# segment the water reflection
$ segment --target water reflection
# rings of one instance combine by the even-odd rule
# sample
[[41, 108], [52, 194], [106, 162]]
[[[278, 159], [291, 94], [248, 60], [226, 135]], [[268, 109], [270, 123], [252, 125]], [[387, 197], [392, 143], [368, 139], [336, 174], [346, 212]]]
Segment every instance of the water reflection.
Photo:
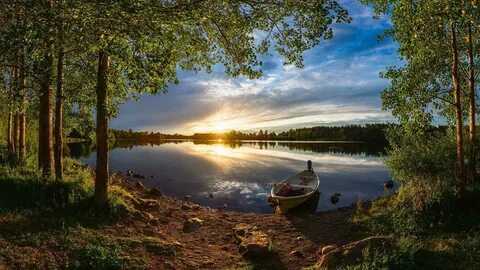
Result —
[[[270, 191], [271, 184], [291, 175], [305, 168], [305, 160], [312, 160], [321, 180], [320, 189], [321, 194], [316, 208], [321, 211], [348, 205], [360, 199], [370, 199], [384, 194], [383, 183], [388, 177], [388, 172], [383, 163], [382, 153], [367, 145], [354, 143], [268, 142], [245, 141], [239, 142], [200, 141], [160, 141], [162, 142], [137, 145], [125, 143], [117, 144], [110, 154], [110, 162], [111, 170], [124, 172], [131, 169], [145, 176], [144, 181], [146, 185], [159, 187], [165, 194], [181, 197], [191, 195], [194, 202], [219, 208], [226, 207], [233, 210], [257, 212], [272, 212], [266, 198]], [[91, 165], [95, 165], [95, 156], [93, 152], [87, 155], [82, 152], [84, 161]], [[330, 196], [337, 192], [342, 194], [340, 202], [334, 206], [330, 202]]]

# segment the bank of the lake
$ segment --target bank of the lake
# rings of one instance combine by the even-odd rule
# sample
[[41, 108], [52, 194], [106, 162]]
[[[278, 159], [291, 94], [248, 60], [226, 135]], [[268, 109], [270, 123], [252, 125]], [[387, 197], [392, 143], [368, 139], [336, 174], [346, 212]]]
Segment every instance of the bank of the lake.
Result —
[[[286, 215], [247, 213], [214, 209], [163, 195], [161, 190], [147, 188], [136, 179], [115, 173], [112, 177], [110, 210], [92, 208], [89, 202], [91, 194], [92, 170], [69, 160], [65, 182], [52, 182], [41, 180], [29, 171], [2, 167], [0, 183], [2, 190], [0, 218], [0, 269], [320, 269], [324, 267], [329, 269], [424, 269], [433, 266], [437, 269], [474, 269], [478, 266], [480, 231], [478, 221], [450, 229], [436, 229], [421, 235], [400, 235], [391, 230], [385, 217], [396, 195], [378, 200], [372, 204], [360, 204], [339, 210], [316, 213], [293, 213]], [[468, 208], [469, 217], [479, 213], [475, 208]], [[49, 191], [55, 198], [42, 196], [43, 191]], [[466, 218], [465, 211], [461, 211], [462, 218]]]
[[[0, 212], [0, 269], [205, 269], [299, 269], [316, 264], [322, 247], [333, 244], [338, 245], [344, 244], [360, 237], [357, 230], [351, 222], [352, 208], [316, 214], [286, 215], [243, 213], [209, 208], [187, 201], [176, 199], [162, 195], [160, 191], [146, 188], [135, 179], [120, 175], [113, 175], [111, 189], [122, 206], [116, 208], [114, 217], [95, 216], [94, 212], [83, 210], [77, 213], [60, 211], [45, 205], [13, 211], [4, 210]], [[242, 224], [257, 232], [264, 234], [268, 239], [268, 249], [258, 251], [242, 250], [234, 228]], [[186, 224], [193, 220], [193, 224]], [[254, 252], [266, 252], [260, 254]]]

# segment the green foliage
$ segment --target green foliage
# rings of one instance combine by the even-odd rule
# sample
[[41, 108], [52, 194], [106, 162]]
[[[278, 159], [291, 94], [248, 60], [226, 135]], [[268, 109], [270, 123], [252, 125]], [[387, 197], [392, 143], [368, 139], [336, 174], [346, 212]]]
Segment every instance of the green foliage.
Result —
[[98, 244], [90, 244], [76, 251], [77, 261], [74, 262], [70, 269], [87, 270], [87, 269], [110, 270], [122, 269], [123, 262], [118, 247], [111, 247], [105, 246]]
[[386, 162], [391, 171], [393, 178], [397, 181], [404, 185], [418, 186], [427, 189], [417, 195], [421, 196], [435, 196], [439, 193], [454, 193], [455, 181], [455, 139], [450, 132], [433, 131], [420, 134], [413, 134], [404, 132], [402, 128], [398, 127], [390, 129], [388, 134], [390, 145]]
[[92, 196], [93, 192], [93, 182], [90, 173], [79, 168], [73, 169], [76, 165], [71, 165], [67, 172], [69, 176], [65, 181], [59, 182], [49, 179], [42, 178], [36, 171], [32, 171], [28, 169], [14, 169], [4, 166], [0, 166], [0, 207], [4, 209], [23, 209], [27, 208], [64, 207], [75, 204]]
[[177, 139], [215, 140], [219, 138], [230, 140], [315, 140], [338, 141], [353, 141], [374, 142], [378, 144], [386, 144], [385, 131], [391, 125], [385, 124], [368, 124], [364, 125], [328, 126], [319, 126], [308, 128], [292, 129], [278, 133], [272, 132], [265, 130], [260, 130], [256, 132], [245, 132], [232, 130], [226, 133], [197, 133], [191, 136], [175, 134], [166, 134], [160, 133], [125, 130], [110, 130], [114, 137], [124, 140], [146, 140]]
[[415, 248], [410, 246], [399, 245], [397, 249], [390, 250], [378, 249], [369, 247], [363, 250], [363, 257], [361, 263], [340, 268], [338, 270], [370, 270], [383, 269], [400, 270], [417, 269], [414, 260], [413, 256]]

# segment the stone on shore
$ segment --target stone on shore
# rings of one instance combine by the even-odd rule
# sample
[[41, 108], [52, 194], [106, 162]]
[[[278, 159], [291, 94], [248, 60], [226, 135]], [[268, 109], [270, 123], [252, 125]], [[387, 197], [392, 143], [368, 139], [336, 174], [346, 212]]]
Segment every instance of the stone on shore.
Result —
[[199, 218], [190, 218], [185, 221], [183, 225], [183, 232], [188, 233], [193, 232], [199, 229], [203, 224], [203, 220], [202, 220]]
[[333, 250], [337, 249], [339, 247], [336, 245], [329, 245], [322, 247], [321, 251], [321, 255], [324, 255], [328, 253]]
[[358, 241], [352, 242], [348, 244], [332, 249], [326, 249], [324, 254], [323, 250], [329, 246], [322, 248], [322, 255], [320, 258], [319, 263], [315, 266], [321, 269], [337, 269], [341, 267], [358, 263], [363, 259], [363, 250], [369, 247], [372, 248], [380, 248], [384, 249], [389, 248], [392, 238], [391, 236], [373, 236]]
[[159, 197], [163, 196], [163, 194], [159, 189], [155, 188], [151, 188], [148, 193], [150, 195]]
[[239, 251], [242, 256], [249, 257], [257, 257], [268, 256], [271, 251], [272, 242], [267, 234], [259, 230], [254, 226], [242, 223], [236, 225], [233, 229], [234, 235], [239, 247]]
[[145, 190], [145, 187], [142, 182], [138, 181], [135, 183], [135, 187], [138, 189]]
[[172, 243], [153, 237], [145, 237], [142, 241], [147, 251], [158, 255], [169, 256], [176, 256], [177, 249], [177, 245], [176, 243]]

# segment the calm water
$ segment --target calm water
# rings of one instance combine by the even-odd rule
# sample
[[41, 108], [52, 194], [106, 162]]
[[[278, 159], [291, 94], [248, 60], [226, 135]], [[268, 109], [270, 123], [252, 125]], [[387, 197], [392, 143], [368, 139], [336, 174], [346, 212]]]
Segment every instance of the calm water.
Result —
[[[277, 142], [239, 142], [233, 143], [211, 142], [171, 141], [153, 145], [127, 145], [112, 149], [110, 153], [110, 162], [111, 170], [124, 172], [130, 169], [146, 177], [143, 181], [147, 186], [159, 188], [165, 194], [182, 198], [186, 195], [190, 195], [193, 201], [203, 205], [220, 208], [225, 206], [229, 209], [250, 212], [273, 212], [267, 202], [267, 198], [272, 184], [306, 168], [306, 160], [312, 160], [314, 169], [319, 175], [321, 181], [317, 212], [350, 205], [360, 199], [371, 199], [384, 194], [383, 182], [389, 178], [389, 173], [384, 164], [380, 146], [374, 147], [362, 144], [349, 143]], [[89, 165], [95, 165], [95, 153], [86, 151], [74, 144], [71, 148], [72, 155], [82, 156], [81, 159]], [[331, 195], [336, 192], [341, 193], [340, 201], [334, 206], [330, 201]]]

